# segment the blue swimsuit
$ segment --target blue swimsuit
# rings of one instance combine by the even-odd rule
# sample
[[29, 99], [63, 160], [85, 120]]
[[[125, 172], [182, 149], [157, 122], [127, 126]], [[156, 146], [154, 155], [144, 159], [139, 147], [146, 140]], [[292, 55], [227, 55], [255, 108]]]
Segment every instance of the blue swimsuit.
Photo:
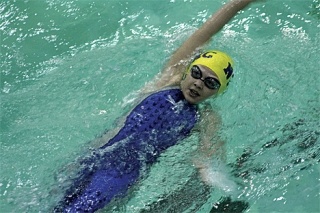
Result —
[[188, 103], [185, 99], [180, 89], [168, 89], [153, 94], [144, 99], [141, 103], [136, 106], [127, 117], [123, 128], [119, 131], [117, 135], [110, 140], [91, 157], [81, 163], [84, 168], [79, 175], [78, 179], [74, 181], [73, 187], [68, 190], [63, 202], [54, 210], [57, 212], [93, 212], [103, 207], [110, 202], [114, 198], [123, 196], [131, 185], [135, 183], [141, 175], [144, 168], [155, 162], [160, 153], [184, 138], [188, 136], [198, 119], [197, 112], [197, 107]]

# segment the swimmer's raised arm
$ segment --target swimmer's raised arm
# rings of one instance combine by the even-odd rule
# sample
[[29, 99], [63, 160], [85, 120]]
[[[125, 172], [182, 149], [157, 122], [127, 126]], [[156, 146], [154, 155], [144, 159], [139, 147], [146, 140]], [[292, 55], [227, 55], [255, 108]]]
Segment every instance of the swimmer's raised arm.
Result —
[[185, 70], [188, 63], [187, 63], [198, 48], [202, 47], [205, 44], [211, 39], [213, 35], [220, 31], [229, 21], [232, 18], [241, 10], [243, 9], [255, 0], [233, 0], [226, 4], [209, 18], [206, 22], [187, 39], [176, 51], [170, 58], [164, 69], [161, 74], [156, 83], [156, 87], [159, 88], [165, 87], [167, 86], [178, 85]]
[[212, 36], [221, 30], [238, 12], [246, 7], [250, 3], [255, 0], [233, 0], [226, 4], [219, 10], [215, 13], [197, 30], [188, 38], [172, 56], [166, 67], [174, 66], [191, 57], [196, 50], [198, 48], [202, 46], [210, 40]]

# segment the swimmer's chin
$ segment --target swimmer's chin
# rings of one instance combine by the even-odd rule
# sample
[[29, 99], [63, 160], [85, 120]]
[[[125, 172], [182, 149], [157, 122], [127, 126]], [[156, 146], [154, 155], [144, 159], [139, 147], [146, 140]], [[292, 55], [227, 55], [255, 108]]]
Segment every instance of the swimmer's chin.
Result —
[[193, 94], [191, 90], [186, 90], [188, 91], [183, 91], [183, 94], [186, 100], [191, 104], [198, 104], [202, 102], [204, 100], [201, 100], [201, 96], [199, 95], [195, 95], [194, 92]]

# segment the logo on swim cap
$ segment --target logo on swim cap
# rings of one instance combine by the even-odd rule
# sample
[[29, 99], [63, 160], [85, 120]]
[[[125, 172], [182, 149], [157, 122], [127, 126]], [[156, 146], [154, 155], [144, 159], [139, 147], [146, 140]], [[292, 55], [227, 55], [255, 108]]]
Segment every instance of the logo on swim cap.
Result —
[[229, 82], [233, 76], [233, 60], [226, 53], [219, 51], [215, 50], [212, 50], [205, 52], [195, 57], [194, 61], [191, 63], [186, 73], [190, 72], [191, 67], [195, 65], [202, 65], [207, 67], [211, 69], [218, 77], [221, 85], [219, 89], [218, 93], [222, 93], [226, 88]]
[[224, 69], [225, 75], [226, 73], [226, 78], [228, 79], [233, 76], [233, 69], [230, 63], [228, 63], [228, 67]]

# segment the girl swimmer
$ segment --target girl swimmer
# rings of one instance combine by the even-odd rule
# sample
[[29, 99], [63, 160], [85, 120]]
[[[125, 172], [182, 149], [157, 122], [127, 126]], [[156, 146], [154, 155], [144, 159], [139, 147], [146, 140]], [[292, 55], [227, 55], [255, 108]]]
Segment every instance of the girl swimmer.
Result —
[[[233, 0], [225, 5], [204, 23], [197, 31], [192, 34], [172, 56], [156, 81], [148, 86], [144, 91], [150, 90], [152, 87], [154, 92], [139, 103], [126, 118], [124, 125], [114, 137], [107, 141], [88, 159], [82, 161], [80, 166], [84, 168], [80, 173], [70, 189], [68, 189], [64, 198], [54, 210], [56, 212], [93, 212], [104, 207], [115, 198], [123, 197], [127, 191], [142, 175], [144, 170], [153, 163], [162, 152], [188, 136], [196, 124], [200, 120], [202, 151], [209, 157], [222, 148], [223, 142], [219, 141], [212, 144], [210, 132], [216, 132], [219, 121], [216, 117], [206, 115], [201, 120], [197, 105], [210, 97], [223, 93], [233, 75], [233, 61], [228, 55], [220, 51], [214, 50], [207, 51], [195, 57], [191, 63], [189, 59], [195, 51], [209, 41], [212, 36], [217, 33], [234, 15], [255, 0]], [[208, 181], [205, 177], [208, 168], [199, 164], [200, 174], [204, 175], [204, 181]], [[211, 111], [210, 115], [214, 115]]]

